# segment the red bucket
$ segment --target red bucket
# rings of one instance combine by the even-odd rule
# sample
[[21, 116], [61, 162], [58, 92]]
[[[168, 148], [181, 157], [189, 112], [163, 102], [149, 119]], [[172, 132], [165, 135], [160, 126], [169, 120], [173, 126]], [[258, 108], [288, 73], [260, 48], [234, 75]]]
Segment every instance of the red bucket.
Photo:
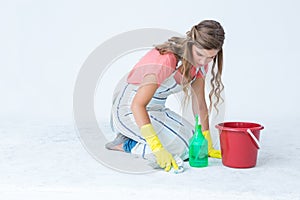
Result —
[[246, 122], [224, 122], [215, 126], [219, 130], [220, 136], [220, 141], [222, 157], [222, 161], [223, 165], [234, 168], [250, 168], [256, 165], [258, 150], [260, 148], [259, 143], [260, 130], [265, 129], [262, 125], [254, 123]]

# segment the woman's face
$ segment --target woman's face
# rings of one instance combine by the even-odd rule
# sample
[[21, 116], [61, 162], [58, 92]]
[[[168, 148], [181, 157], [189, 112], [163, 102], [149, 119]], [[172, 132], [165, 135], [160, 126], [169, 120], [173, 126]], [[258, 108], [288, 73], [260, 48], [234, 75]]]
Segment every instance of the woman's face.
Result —
[[194, 45], [192, 47], [193, 65], [197, 67], [204, 66], [212, 61], [215, 56], [217, 55], [219, 50], [215, 49], [208, 50], [199, 48]]

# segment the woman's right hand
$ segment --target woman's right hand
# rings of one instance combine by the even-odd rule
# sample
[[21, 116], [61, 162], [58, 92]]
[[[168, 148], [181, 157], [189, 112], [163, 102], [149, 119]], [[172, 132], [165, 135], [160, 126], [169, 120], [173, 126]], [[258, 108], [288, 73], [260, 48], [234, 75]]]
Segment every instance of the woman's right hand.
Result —
[[147, 124], [142, 126], [140, 131], [141, 131], [142, 136], [144, 137], [153, 153], [155, 155], [157, 163], [160, 167], [165, 169], [165, 171], [170, 171], [171, 167], [172, 167], [176, 170], [178, 170], [178, 166], [176, 162], [171, 153], [168, 152], [162, 145], [152, 125], [153, 124]]
[[157, 164], [162, 168], [164, 168], [166, 172], [170, 171], [171, 167], [175, 168], [174, 169], [174, 170], [178, 170], [178, 166], [176, 162], [171, 153], [170, 153], [165, 149], [163, 147], [157, 150], [153, 151], [153, 153], [156, 157]]
[[148, 103], [149, 103], [158, 87], [156, 76], [153, 74], [149, 74], [144, 77], [143, 81], [136, 94], [131, 105], [131, 109], [135, 118], [136, 123], [141, 128], [141, 133], [145, 138], [151, 149], [156, 158], [157, 163], [160, 167], [165, 169], [165, 171], [169, 171], [172, 167], [176, 170], [178, 170], [178, 166], [171, 153], [168, 152], [162, 145], [153, 127], [149, 118], [148, 112], [146, 111], [146, 107]]

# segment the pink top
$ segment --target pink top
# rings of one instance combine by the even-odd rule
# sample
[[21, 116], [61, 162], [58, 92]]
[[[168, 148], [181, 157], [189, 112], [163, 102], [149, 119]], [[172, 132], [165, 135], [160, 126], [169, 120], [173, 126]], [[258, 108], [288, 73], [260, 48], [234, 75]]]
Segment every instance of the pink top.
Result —
[[[172, 53], [160, 54], [158, 50], [154, 48], [154, 49], [151, 50], [144, 56], [141, 59], [133, 68], [130, 72], [127, 78], [127, 82], [133, 84], [140, 84], [142, 81], [145, 75], [150, 74], [155, 74], [157, 79], [157, 84], [159, 85], [175, 71], [177, 64], [177, 60], [174, 54]], [[196, 76], [196, 78], [203, 77], [205, 76], [201, 73], [200, 69], [196, 75], [196, 68], [193, 66], [191, 70], [191, 75], [192, 77]], [[208, 65], [204, 67], [205, 69], [206, 74], [208, 70]]]

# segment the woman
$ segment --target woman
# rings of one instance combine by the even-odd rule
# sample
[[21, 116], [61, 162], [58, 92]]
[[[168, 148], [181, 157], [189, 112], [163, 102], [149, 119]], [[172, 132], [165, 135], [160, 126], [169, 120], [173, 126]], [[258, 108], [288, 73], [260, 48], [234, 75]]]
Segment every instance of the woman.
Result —
[[[173, 37], [163, 44], [155, 46], [155, 48], [149, 51], [133, 68], [125, 79], [119, 82], [113, 101], [112, 114], [113, 129], [118, 133], [116, 138], [111, 142], [105, 145], [107, 149], [127, 152], [135, 154], [139, 154], [146, 158], [151, 155], [155, 155], [156, 161], [158, 165], [168, 171], [173, 167], [175, 170], [179, 168], [173, 156], [177, 155], [184, 159], [188, 159], [188, 141], [193, 134], [194, 130], [193, 125], [178, 114], [165, 107], [165, 103], [168, 96], [175, 93], [183, 90], [185, 94], [185, 103], [191, 95], [193, 113], [199, 115], [204, 137], [208, 140], [209, 152], [209, 157], [221, 158], [221, 152], [213, 148], [212, 142], [209, 130], [209, 117], [208, 113], [212, 108], [212, 96], [215, 95], [217, 100], [214, 106], [222, 99], [220, 95], [223, 89], [223, 85], [221, 81], [221, 77], [223, 65], [223, 52], [222, 48], [225, 36], [224, 30], [220, 24], [213, 20], [204, 20], [190, 29], [185, 38]], [[208, 110], [205, 98], [205, 76], [208, 70], [208, 65], [212, 62], [211, 68], [212, 78], [211, 82], [212, 88], [209, 95], [210, 105]]]

